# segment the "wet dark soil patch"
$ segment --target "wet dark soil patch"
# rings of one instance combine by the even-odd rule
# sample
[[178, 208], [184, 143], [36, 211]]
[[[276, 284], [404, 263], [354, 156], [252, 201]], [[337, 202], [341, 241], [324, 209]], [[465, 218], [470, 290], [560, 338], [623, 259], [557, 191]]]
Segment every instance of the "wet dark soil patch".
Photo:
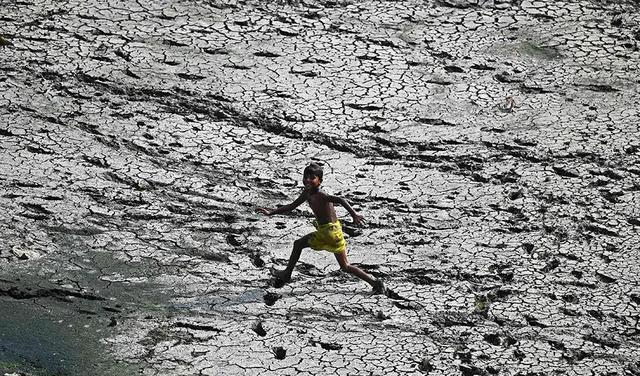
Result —
[[115, 363], [109, 356], [106, 350], [95, 335], [97, 329], [105, 330], [106, 326], [104, 322], [95, 316], [79, 315], [55, 304], [44, 307], [0, 298], [0, 372], [14, 373], [37, 376], [63, 375], [68, 376], [83, 376], [89, 374], [111, 375], [138, 374], [133, 367]]

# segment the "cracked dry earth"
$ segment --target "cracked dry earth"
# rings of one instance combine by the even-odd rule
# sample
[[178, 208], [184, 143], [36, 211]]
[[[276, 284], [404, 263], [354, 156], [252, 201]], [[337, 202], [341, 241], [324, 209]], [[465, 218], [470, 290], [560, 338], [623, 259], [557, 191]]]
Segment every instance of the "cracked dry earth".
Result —
[[[640, 375], [639, 283], [640, 203], [639, 70], [640, 6], [632, 1], [520, 1], [516, 0], [362, 1], [76, 1], [0, 0], [0, 211], [0, 371], [6, 375], [353, 375]], [[388, 295], [371, 295], [368, 285], [340, 272], [331, 254], [305, 250], [290, 285], [275, 287], [268, 269], [285, 267], [293, 240], [312, 230], [310, 210], [303, 206], [286, 216], [259, 216], [254, 208], [289, 203], [301, 188], [301, 171], [312, 159], [325, 165], [324, 189], [347, 198], [369, 223], [355, 229], [342, 209], [352, 262], [386, 282]]]

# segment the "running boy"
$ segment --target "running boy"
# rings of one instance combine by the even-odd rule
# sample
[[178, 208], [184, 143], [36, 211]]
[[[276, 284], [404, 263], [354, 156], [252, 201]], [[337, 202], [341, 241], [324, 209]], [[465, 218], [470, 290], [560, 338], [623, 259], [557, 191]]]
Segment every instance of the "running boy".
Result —
[[336, 215], [334, 204], [340, 204], [348, 211], [356, 225], [360, 225], [364, 221], [343, 198], [328, 195], [319, 189], [323, 178], [322, 166], [312, 163], [304, 169], [303, 178], [304, 189], [298, 198], [291, 203], [272, 210], [261, 208], [256, 210], [269, 216], [290, 211], [307, 201], [315, 216], [314, 226], [317, 230], [298, 239], [294, 242], [292, 251], [286, 269], [274, 273], [277, 278], [285, 283], [289, 281], [294, 268], [304, 248], [309, 247], [315, 250], [325, 250], [334, 254], [340, 266], [341, 270], [354, 275], [371, 285], [374, 293], [384, 293], [385, 289], [382, 281], [371, 276], [357, 267], [349, 264], [346, 255], [346, 243], [344, 239], [340, 222]]

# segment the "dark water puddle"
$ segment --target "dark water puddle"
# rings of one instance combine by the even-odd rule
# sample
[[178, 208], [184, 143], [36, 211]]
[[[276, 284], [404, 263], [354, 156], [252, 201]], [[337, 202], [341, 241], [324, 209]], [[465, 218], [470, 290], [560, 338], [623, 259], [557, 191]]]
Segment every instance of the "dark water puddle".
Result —
[[0, 302], [0, 374], [13, 373], [41, 376], [117, 375], [135, 374], [139, 372], [128, 365], [116, 363], [106, 352], [105, 347], [99, 342], [100, 338], [108, 335], [104, 324], [77, 313], [55, 305], [45, 308], [31, 301], [2, 300]]

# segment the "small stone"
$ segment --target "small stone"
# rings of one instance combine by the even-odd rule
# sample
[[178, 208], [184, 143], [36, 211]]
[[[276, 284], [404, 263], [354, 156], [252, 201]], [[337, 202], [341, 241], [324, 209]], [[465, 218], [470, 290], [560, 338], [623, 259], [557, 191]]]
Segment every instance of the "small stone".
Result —
[[419, 310], [423, 307], [418, 303], [413, 301], [408, 301], [405, 303], [397, 301], [393, 304], [397, 307], [404, 310]]
[[605, 283], [614, 283], [618, 280], [617, 279], [609, 276], [601, 272], [596, 272], [596, 277], [601, 281]]
[[34, 260], [40, 258], [41, 256], [38, 252], [30, 250], [18, 249], [14, 248], [13, 250], [12, 248], [12, 254], [18, 258], [20, 260]]
[[259, 321], [255, 323], [252, 329], [255, 333], [262, 337], [266, 336], [267, 333], [265, 329], [263, 328], [262, 321]]
[[425, 358], [420, 362], [419, 367], [420, 370], [425, 373], [429, 373], [429, 372], [433, 371], [434, 367], [433, 366], [428, 359]]
[[463, 364], [459, 366], [459, 370], [460, 370], [463, 376], [486, 375], [488, 374], [485, 370], [473, 365], [467, 365]]
[[524, 195], [522, 189], [518, 189], [509, 193], [509, 199], [511, 200], [515, 200], [524, 197]]
[[13, 46], [13, 43], [8, 40], [2, 36], [0, 34], [0, 46]]
[[239, 17], [239, 18], [234, 20], [234, 22], [236, 25], [243, 26], [247, 26], [249, 25], [251, 21], [249, 17]]
[[449, 72], [450, 73], [464, 73], [464, 70], [461, 68], [457, 66], [449, 65], [451, 66], [446, 66], [444, 67], [445, 71]]
[[274, 354], [275, 358], [280, 360], [285, 359], [286, 355], [286, 350], [283, 348], [279, 346], [278, 347], [274, 347], [272, 350]]
[[295, 36], [299, 35], [299, 32], [293, 29], [284, 27], [282, 27], [277, 29], [280, 34], [286, 36]]
[[496, 346], [500, 345], [501, 341], [499, 335], [497, 334], [485, 334], [483, 337], [485, 341], [495, 346]]
[[480, 315], [485, 316], [487, 315], [490, 307], [490, 301], [488, 297], [484, 295], [476, 295], [475, 298], [474, 307], [474, 311], [475, 313]]
[[259, 254], [256, 253], [252, 258], [252, 264], [257, 267], [262, 268], [260, 267], [264, 267], [265, 263], [263, 259], [261, 258]]
[[576, 178], [580, 177], [578, 173], [577, 172], [564, 167], [563, 166], [555, 165], [556, 166], [552, 166], [553, 171], [557, 174], [564, 177], [575, 178]]
[[238, 237], [233, 234], [229, 234], [226, 238], [227, 243], [228, 243], [232, 246], [237, 247], [243, 244], [241, 242], [238, 238]]
[[527, 253], [531, 253], [533, 251], [534, 247], [534, 245], [530, 243], [524, 243], [523, 242], [522, 247]]

